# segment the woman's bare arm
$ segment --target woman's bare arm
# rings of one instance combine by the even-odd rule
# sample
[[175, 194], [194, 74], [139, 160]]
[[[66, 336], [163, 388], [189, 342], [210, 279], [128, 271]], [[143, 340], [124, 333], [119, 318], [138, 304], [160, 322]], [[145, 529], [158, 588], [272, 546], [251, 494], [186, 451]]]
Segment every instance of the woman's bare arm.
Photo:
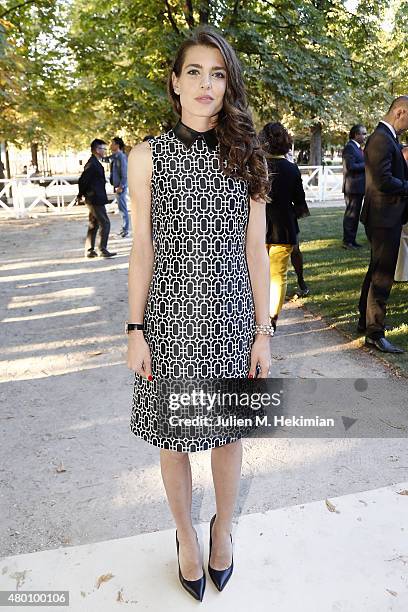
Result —
[[265, 244], [266, 228], [266, 213], [264, 201], [251, 199], [250, 213], [247, 230], [246, 247], [246, 254], [253, 293], [256, 315], [256, 322], [259, 324], [270, 324], [269, 309], [269, 260]]
[[[269, 260], [265, 244], [266, 228], [266, 213], [264, 201], [251, 199], [250, 212], [247, 230], [246, 247], [246, 254], [255, 307], [256, 322], [259, 324], [270, 325], [269, 308]], [[257, 362], [261, 369], [260, 377], [266, 379], [270, 365], [269, 335], [257, 335], [253, 344], [251, 354], [251, 363], [249, 376], [254, 378]]]
[[[129, 155], [128, 176], [128, 181], [131, 204], [131, 212], [133, 239], [129, 262], [128, 283], [129, 323], [143, 323], [145, 307], [153, 271], [154, 255], [152, 237], [151, 210], [151, 191], [152, 159], [150, 146], [147, 142], [140, 144], [133, 148]], [[150, 360], [150, 352], [143, 336], [143, 331], [136, 330], [129, 333], [128, 357], [128, 366], [140, 374], [147, 377], [151, 375]]]
[[129, 321], [142, 324], [148, 291], [152, 276], [153, 264], [153, 251], [151, 217], [151, 187], [152, 165], [151, 150], [148, 142], [140, 144], [133, 148], [129, 155], [128, 183], [130, 196], [133, 239], [129, 262], [128, 282], [129, 294]]

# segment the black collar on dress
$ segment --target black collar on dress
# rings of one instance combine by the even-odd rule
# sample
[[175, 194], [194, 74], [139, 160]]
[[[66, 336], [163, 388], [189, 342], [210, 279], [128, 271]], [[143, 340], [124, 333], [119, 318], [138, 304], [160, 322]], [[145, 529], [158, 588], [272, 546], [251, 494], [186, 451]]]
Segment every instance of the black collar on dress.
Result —
[[196, 140], [201, 137], [204, 139], [207, 145], [210, 150], [215, 150], [218, 144], [218, 140], [215, 129], [213, 128], [205, 132], [199, 132], [187, 126], [180, 121], [179, 121], [173, 129], [173, 131], [177, 139], [179, 140], [189, 149]]

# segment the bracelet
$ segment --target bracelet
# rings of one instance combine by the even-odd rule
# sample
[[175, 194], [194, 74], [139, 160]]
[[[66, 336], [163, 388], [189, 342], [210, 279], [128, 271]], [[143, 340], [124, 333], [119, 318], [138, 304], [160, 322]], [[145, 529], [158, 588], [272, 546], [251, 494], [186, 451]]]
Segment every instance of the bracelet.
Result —
[[274, 334], [274, 329], [272, 325], [260, 324], [255, 324], [255, 334], [264, 335], [268, 335], [272, 337]]
[[144, 330], [144, 324], [140, 324], [130, 323], [126, 321], [125, 324], [125, 332], [127, 335], [130, 331], [135, 330]]

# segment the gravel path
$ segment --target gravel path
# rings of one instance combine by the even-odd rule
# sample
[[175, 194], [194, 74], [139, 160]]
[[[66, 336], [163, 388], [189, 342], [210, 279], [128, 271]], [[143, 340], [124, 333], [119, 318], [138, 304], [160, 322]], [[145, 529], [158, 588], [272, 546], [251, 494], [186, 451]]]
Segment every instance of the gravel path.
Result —
[[[127, 314], [127, 265], [130, 241], [112, 238], [108, 246], [119, 253], [113, 260], [88, 260], [83, 258], [83, 241], [86, 228], [85, 217], [74, 215], [59, 217], [50, 215], [34, 219], [0, 221], [1, 241], [1, 377], [0, 514], [1, 518], [0, 549], [4, 555], [23, 553], [128, 536], [173, 527], [160, 477], [157, 449], [136, 438], [128, 431], [133, 377], [124, 364], [126, 344], [122, 326]], [[241, 490], [237, 514], [260, 512], [383, 486], [408, 479], [408, 463], [404, 438], [282, 439], [246, 439]], [[395, 378], [389, 368], [367, 351], [360, 349], [358, 340], [351, 343], [302, 308], [300, 302], [287, 303], [273, 342], [272, 376], [312, 378], [379, 378], [392, 387], [395, 410], [405, 410], [406, 381]], [[194, 487], [194, 519], [210, 517], [214, 506], [208, 451], [192, 456]], [[112, 215], [112, 231], [120, 230], [120, 215]], [[391, 407], [383, 406], [385, 416]]]

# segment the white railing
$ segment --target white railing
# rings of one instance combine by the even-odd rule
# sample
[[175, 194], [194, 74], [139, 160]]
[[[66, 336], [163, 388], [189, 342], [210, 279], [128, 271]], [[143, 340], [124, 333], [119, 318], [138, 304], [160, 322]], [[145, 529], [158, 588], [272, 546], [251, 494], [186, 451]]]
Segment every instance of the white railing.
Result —
[[[12, 217], [17, 218], [29, 216], [34, 210], [36, 214], [50, 213], [62, 213], [69, 212], [74, 207], [78, 189], [78, 177], [58, 176], [54, 177], [38, 177], [6, 179], [0, 180], [0, 210]], [[342, 198], [342, 166], [299, 166], [302, 176], [306, 199], [312, 202], [323, 202]], [[113, 194], [112, 187], [108, 182], [106, 186], [108, 196]], [[88, 212], [86, 207], [81, 206], [76, 210], [80, 212]]]
[[328, 200], [343, 199], [342, 188], [343, 176], [341, 164], [334, 166], [299, 166], [302, 176], [303, 184], [307, 200], [312, 201], [318, 201], [323, 203]]
[[[19, 218], [29, 216], [35, 210], [35, 214], [52, 213], [65, 213], [74, 207], [78, 191], [78, 176], [36, 177], [27, 177], [0, 180], [0, 210], [12, 217]], [[106, 189], [108, 195], [113, 195], [113, 187], [107, 182]], [[78, 212], [89, 212], [85, 206], [78, 207]]]

